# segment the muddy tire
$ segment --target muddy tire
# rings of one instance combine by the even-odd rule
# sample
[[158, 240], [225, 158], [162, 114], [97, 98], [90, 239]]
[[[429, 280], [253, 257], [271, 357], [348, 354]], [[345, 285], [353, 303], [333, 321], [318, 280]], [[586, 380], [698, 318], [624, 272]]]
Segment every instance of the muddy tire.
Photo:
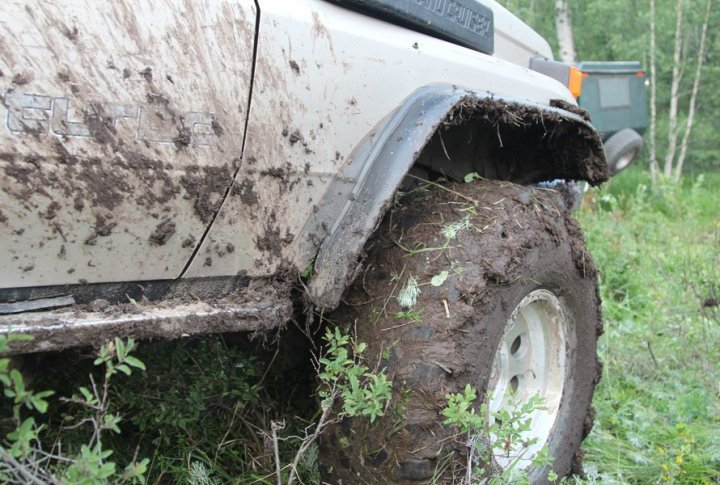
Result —
[[[356, 325], [359, 340], [368, 343], [368, 361], [385, 368], [393, 381], [393, 399], [383, 418], [370, 425], [367, 420], [348, 419], [330, 429], [321, 442], [321, 467], [330, 483], [418, 483], [436, 479], [436, 483], [450, 483], [465, 476], [468, 453], [465, 436], [441, 422], [447, 394], [461, 391], [468, 383], [477, 389], [480, 396], [487, 395], [489, 387], [504, 387], [514, 376], [497, 372], [502, 353], [518, 351], [521, 340], [508, 342], [508, 322], [540, 294], [552, 310], [545, 331], [558, 332], [552, 322], [561, 319], [564, 335], [560, 353], [551, 345], [548, 354], [561, 354], [563, 362], [557, 406], [541, 434], [553, 458], [552, 467], [560, 477], [581, 469], [581, 444], [592, 425], [591, 398], [600, 373], [595, 347], [601, 328], [595, 266], [586, 250], [579, 226], [567, 213], [561, 198], [549, 190], [527, 188], [506, 182], [483, 181], [473, 184], [417, 189], [390, 212], [369, 245], [363, 268], [334, 319]], [[401, 308], [396, 297], [411, 276], [416, 278], [421, 292], [412, 308]], [[557, 366], [551, 363], [525, 369], [526, 386], [537, 371], [542, 378], [556, 378]], [[549, 469], [531, 470], [532, 483], [543, 483]], [[431, 278], [446, 271], [448, 276], [438, 287], [431, 284]]]

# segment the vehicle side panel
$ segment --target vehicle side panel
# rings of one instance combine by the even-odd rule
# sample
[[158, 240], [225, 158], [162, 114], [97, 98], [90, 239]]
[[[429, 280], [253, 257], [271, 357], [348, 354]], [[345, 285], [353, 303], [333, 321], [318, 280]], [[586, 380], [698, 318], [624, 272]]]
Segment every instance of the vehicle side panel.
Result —
[[136, 2], [82, 0], [53, 2], [6, 0], [0, 6], [0, 257], [0, 289], [99, 282], [152, 280], [178, 278], [215, 214], [240, 162], [251, 76], [256, 11], [254, 1], [218, 1], [144, 0]]
[[[243, 164], [234, 185], [206, 239], [185, 275], [189, 277], [218, 276], [238, 273], [253, 276], [272, 274], [284, 266], [303, 270], [312, 260], [322, 240], [331, 231], [334, 220], [319, 221], [322, 232], [299, 236], [307, 221], [321, 210], [320, 201], [332, 199], [326, 193], [333, 180], [354, 186], [365, 168], [350, 165], [352, 151], [365, 136], [370, 134], [416, 90], [426, 85], [451, 84], [463, 89], [482, 91], [547, 105], [552, 98], [574, 104], [574, 100], [565, 87], [555, 81], [517, 65], [347, 10], [323, 1], [300, 1], [262, 0], [260, 6], [257, 64]], [[225, 251], [231, 245], [235, 251]]]

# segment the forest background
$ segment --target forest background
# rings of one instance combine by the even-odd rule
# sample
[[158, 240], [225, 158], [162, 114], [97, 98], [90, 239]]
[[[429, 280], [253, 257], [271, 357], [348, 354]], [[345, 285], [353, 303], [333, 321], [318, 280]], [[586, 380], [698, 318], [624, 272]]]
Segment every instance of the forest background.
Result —
[[585, 232], [588, 246], [599, 268], [605, 332], [598, 347], [605, 370], [592, 402], [597, 412], [593, 429], [584, 444], [586, 476], [574, 483], [633, 484], [660, 483], [695, 484], [720, 484], [720, 277], [720, 145], [718, 113], [720, 106], [720, 38], [716, 28], [720, 23], [720, 11], [711, 0], [509, 0], [500, 2], [549, 40], [557, 59], [583, 61], [640, 61], [646, 70], [651, 125], [644, 137], [645, 145], [634, 165], [612, 178], [605, 186], [589, 191], [577, 216]]
[[[507, 0], [499, 2], [531, 26], [549, 42], [558, 59], [568, 56], [560, 44], [568, 41], [563, 35], [563, 21], [568, 20], [573, 41], [576, 61], [619, 61], [638, 60], [645, 66], [647, 79], [651, 80], [653, 50], [655, 59], [656, 105], [656, 151], [661, 171], [670, 150], [676, 163], [689, 114], [698, 65], [701, 65], [692, 125], [688, 142], [684, 170], [691, 173], [720, 170], [720, 160], [717, 156], [720, 140], [717, 133], [720, 126], [720, 39], [716, 28], [720, 23], [720, 9], [714, 7], [711, 0]], [[645, 142], [645, 151], [639, 162], [648, 167], [652, 141], [648, 132]], [[671, 130], [673, 119], [673, 97], [677, 105], [675, 130]], [[707, 24], [706, 39], [701, 51], [703, 24]], [[678, 140], [673, 150], [671, 138], [672, 131], [677, 132]], [[653, 8], [655, 25], [655, 47], [652, 41]], [[651, 90], [649, 86], [648, 95], [651, 103]]]

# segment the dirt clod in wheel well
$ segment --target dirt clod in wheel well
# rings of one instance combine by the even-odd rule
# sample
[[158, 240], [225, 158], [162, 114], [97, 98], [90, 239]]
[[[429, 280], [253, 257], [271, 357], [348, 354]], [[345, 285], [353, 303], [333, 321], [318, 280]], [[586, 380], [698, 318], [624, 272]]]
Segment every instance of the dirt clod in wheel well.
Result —
[[587, 123], [587, 113], [575, 106], [560, 101], [554, 102], [551, 108], [514, 103], [496, 99], [467, 96], [446, 116], [440, 127], [420, 154], [416, 163], [461, 181], [467, 173], [475, 170], [482, 178], [511, 181], [521, 184], [529, 184], [557, 179], [584, 180], [595, 186], [607, 180], [609, 175], [601, 139], [595, 130]]

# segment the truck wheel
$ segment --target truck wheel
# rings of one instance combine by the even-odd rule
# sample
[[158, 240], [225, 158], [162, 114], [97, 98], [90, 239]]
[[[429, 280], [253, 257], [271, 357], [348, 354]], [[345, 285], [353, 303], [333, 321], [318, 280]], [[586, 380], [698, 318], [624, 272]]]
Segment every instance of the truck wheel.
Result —
[[[477, 411], [484, 396], [491, 396], [488, 407], [495, 412], [507, 406], [511, 390], [522, 403], [539, 393], [546, 409], [531, 411], [532, 427], [518, 443], [507, 444], [512, 453], [525, 448], [524, 458], [533, 458], [547, 443], [553, 469], [560, 477], [581, 469], [580, 444], [592, 426], [592, 395], [600, 374], [595, 345], [602, 330], [595, 267], [585, 248], [581, 232], [554, 191], [523, 187], [506, 182], [484, 181], [473, 184], [418, 189], [406, 196], [401, 206], [391, 211], [368, 246], [364, 267], [334, 318], [356, 326], [358, 340], [368, 344], [367, 362], [377, 362], [393, 380], [393, 398], [384, 416], [372, 424], [362, 419], [347, 419], [329, 429], [321, 442], [321, 466], [331, 483], [406, 483], [436, 479], [440, 484], [464, 477], [469, 464], [496, 471], [510, 463], [506, 456], [497, 456], [493, 463], [475, 463], [467, 443], [475, 438], [442, 423], [447, 394], [462, 392], [468, 383], [478, 391]], [[545, 482], [549, 468], [533, 468], [529, 460], [520, 460], [520, 466], [528, 469], [532, 484]], [[414, 286], [419, 293], [414, 304], [406, 288]], [[532, 438], [537, 438], [536, 445], [522, 445]]]
[[629, 166], [633, 161], [643, 146], [643, 139], [637, 132], [630, 128], [626, 128], [612, 135], [604, 144], [604, 148], [609, 170], [611, 175], [615, 175]]

